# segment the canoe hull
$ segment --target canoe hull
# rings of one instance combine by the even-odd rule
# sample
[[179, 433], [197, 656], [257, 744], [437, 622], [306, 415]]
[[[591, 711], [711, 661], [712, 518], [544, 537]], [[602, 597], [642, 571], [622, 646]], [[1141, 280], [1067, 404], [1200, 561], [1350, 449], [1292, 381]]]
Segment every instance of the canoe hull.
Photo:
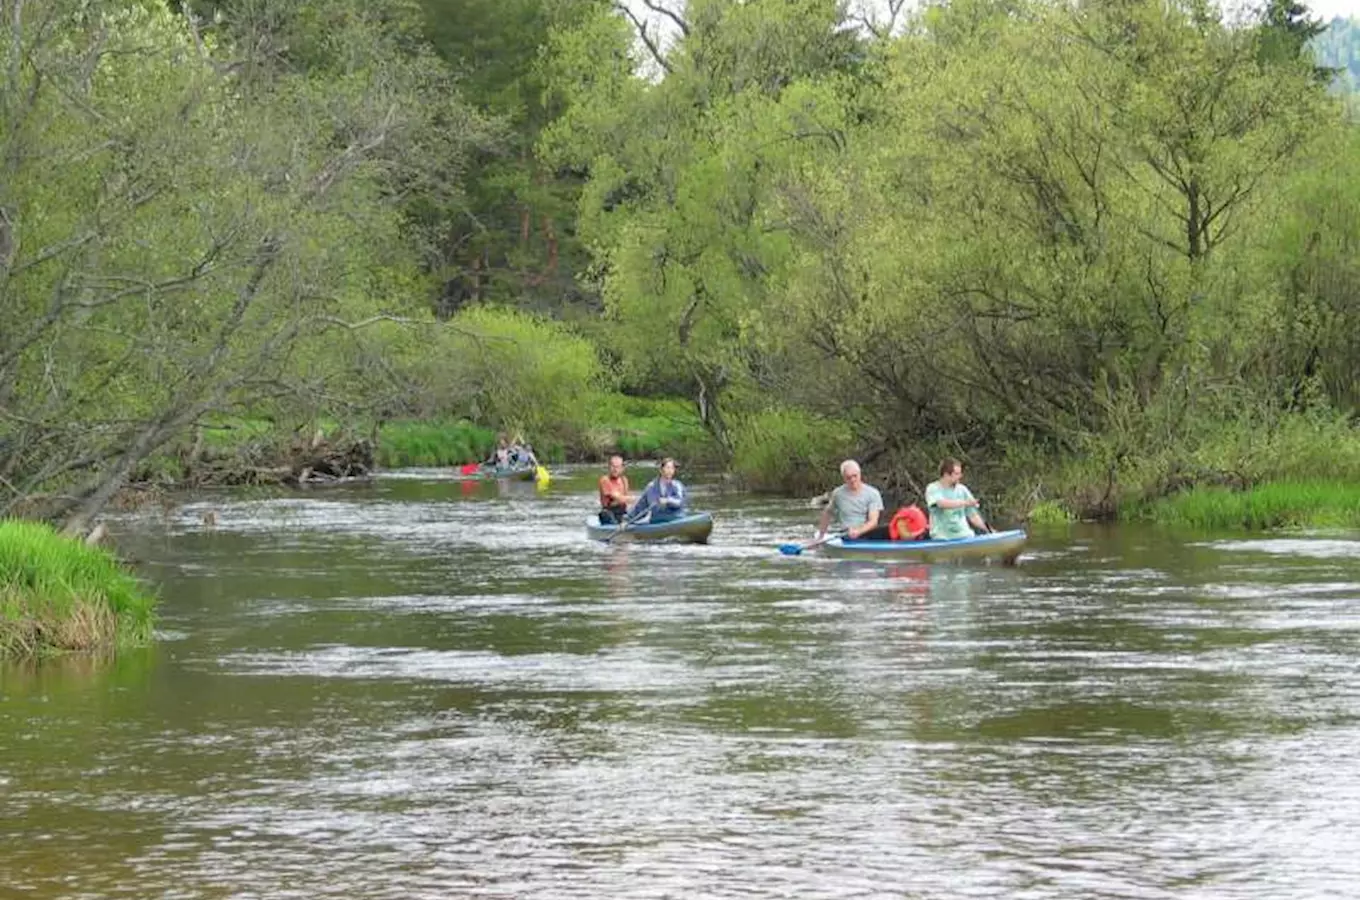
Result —
[[841, 538], [834, 538], [821, 547], [822, 552], [831, 557], [853, 559], [874, 559], [892, 561], [920, 561], [924, 562], [978, 559], [993, 559], [1002, 560], [1017, 557], [1027, 541], [1027, 533], [1021, 529], [979, 535], [969, 538], [945, 541], [934, 540], [918, 541], [846, 541]]
[[[704, 512], [689, 515], [659, 524], [641, 524], [629, 526], [610, 543], [638, 542], [707, 543], [713, 524], [711, 513]], [[615, 525], [600, 525], [597, 515], [586, 519], [587, 535], [591, 540], [608, 541], [620, 527]]]
[[508, 480], [521, 481], [534, 481], [536, 477], [536, 467], [500, 467], [481, 465], [474, 471], [460, 471], [454, 476], [455, 480], [466, 481], [470, 480], [477, 481]]
[[503, 479], [522, 481], [531, 481], [535, 480], [536, 467], [531, 466], [496, 468], [488, 469], [488, 477], [498, 480]]

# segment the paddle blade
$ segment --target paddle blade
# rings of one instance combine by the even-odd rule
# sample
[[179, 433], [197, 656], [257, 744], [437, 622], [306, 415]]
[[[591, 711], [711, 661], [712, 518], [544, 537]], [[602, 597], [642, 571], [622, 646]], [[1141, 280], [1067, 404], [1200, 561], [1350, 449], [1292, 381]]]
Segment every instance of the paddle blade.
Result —
[[802, 544], [787, 543], [779, 546], [779, 552], [784, 555], [800, 555], [804, 548]]
[[460, 473], [463, 475], [475, 475], [479, 470], [479, 466], [475, 463], [464, 464], [460, 469]]

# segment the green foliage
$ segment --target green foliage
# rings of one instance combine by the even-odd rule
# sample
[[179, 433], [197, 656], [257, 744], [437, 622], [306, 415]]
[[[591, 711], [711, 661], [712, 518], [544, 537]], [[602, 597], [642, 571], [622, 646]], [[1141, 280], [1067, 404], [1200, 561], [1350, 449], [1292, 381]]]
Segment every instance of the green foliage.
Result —
[[1304, 482], [1278, 482], [1242, 491], [1234, 491], [1224, 488], [1196, 488], [1184, 493], [1161, 499], [1138, 510], [1137, 516], [1163, 524], [1206, 530], [1236, 529], [1263, 530], [1295, 527], [1318, 528], [1360, 528], [1360, 486], [1355, 483], [1313, 480]]
[[613, 452], [619, 452], [631, 459], [671, 456], [690, 464], [714, 460], [719, 454], [719, 450], [703, 427], [692, 403], [678, 398], [642, 398], [611, 394], [603, 397], [594, 417], [587, 450], [590, 455], [601, 459]]
[[1009, 454], [1002, 467], [1013, 474], [1010, 506], [1037, 506], [1045, 502], [1058, 503], [1082, 518], [1145, 518], [1160, 498], [1190, 492], [1245, 491], [1277, 484], [1298, 484], [1316, 481], [1360, 483], [1360, 430], [1347, 418], [1320, 409], [1306, 414], [1261, 408], [1210, 419], [1179, 419], [1179, 429], [1143, 421], [1128, 423], [1127, 428], [1090, 437], [1083, 454], [1070, 457], [1017, 452]]
[[80, 649], [96, 649], [141, 644], [151, 639], [156, 599], [106, 551], [59, 535], [47, 525], [12, 520], [0, 520], [0, 655]]
[[1272, 392], [1299, 405], [1309, 402], [1312, 392], [1320, 392], [1322, 401], [1342, 409], [1360, 409], [1360, 255], [1355, 248], [1360, 247], [1360, 130], [1352, 128], [1317, 146], [1310, 159], [1288, 179], [1261, 249], [1234, 260], [1240, 270], [1251, 273], [1252, 281], [1264, 286], [1270, 314], [1253, 334], [1259, 354], [1252, 362], [1253, 373], [1271, 387]]
[[[166, 6], [94, 0], [22, 4], [23, 26], [0, 39], [0, 243], [0, 515], [39, 495], [53, 518], [86, 519], [123, 478], [204, 421], [386, 422], [390, 459], [459, 462], [479, 446], [464, 421], [584, 455], [732, 454], [745, 479], [764, 488], [820, 485], [846, 448], [873, 446], [911, 472], [926, 447], [1012, 467], [1021, 508], [1053, 501], [1080, 515], [1103, 514], [1194, 484], [1247, 485], [1294, 475], [1293, 455], [1350, 474], [1348, 439], [1326, 460], [1303, 448], [1360, 408], [1360, 139], [1301, 48], [1344, 46], [1345, 22], [1322, 34], [1293, 0], [1271, 0], [1249, 23], [1229, 22], [1214, 4], [962, 0], [928, 5], [903, 22], [862, 23], [835, 0], [703, 0], [646, 12], [601, 0], [184, 0]], [[681, 398], [672, 408], [647, 408], [613, 393]]]
[[559, 323], [509, 309], [478, 307], [466, 310], [430, 335], [415, 366], [421, 389], [440, 410], [469, 419], [518, 439], [537, 442], [548, 435], [568, 443], [587, 431], [605, 379], [594, 347]]
[[460, 89], [472, 104], [496, 117], [502, 128], [495, 142], [484, 146], [465, 172], [465, 193], [447, 203], [428, 196], [415, 196], [410, 204], [413, 221], [418, 221], [426, 260], [440, 283], [440, 315], [450, 315], [465, 302], [494, 302], [550, 314], [575, 308], [584, 298], [573, 277], [587, 262], [571, 221], [581, 186], [577, 173], [543, 164], [530, 153], [542, 130], [553, 122], [558, 112], [551, 75], [540, 63], [554, 29], [568, 28], [608, 6], [589, 0], [421, 0], [425, 38], [460, 77]]
[[[162, 5], [55, 0], [23, 6], [25, 26], [0, 45], [0, 55], [21, 54], [1, 65], [0, 202], [0, 298], [8, 323], [0, 332], [0, 406], [14, 414], [0, 422], [0, 513], [44, 494], [47, 516], [86, 522], [145, 459], [207, 417], [274, 403], [317, 414], [349, 373], [334, 348], [359, 322], [419, 312], [428, 298], [397, 198], [412, 190], [447, 199], [449, 178], [486, 130], [459, 98], [450, 73], [412, 38], [404, 0], [279, 0], [219, 4], [222, 15], [200, 31]], [[350, 407], [366, 399], [361, 385], [350, 384]]]
[[735, 430], [734, 471], [744, 484], [755, 491], [810, 492], [822, 489], [838, 479], [837, 468], [852, 447], [852, 434], [846, 423], [796, 410], [772, 410], [743, 419]]
[[411, 466], [454, 466], [470, 463], [478, 463], [489, 458], [496, 442], [494, 431], [463, 421], [452, 422], [398, 421], [383, 423], [376, 454], [377, 465], [387, 468]]
[[[1350, 172], [1343, 121], [1300, 49], [1314, 31], [1301, 8], [1274, 3], [1249, 28], [1226, 22], [1213, 6], [1175, 7], [1147, 0], [1118, 4], [956, 2], [929, 6], [900, 33], [851, 38], [833, 5], [708, 2], [690, 5], [674, 47], [658, 56], [661, 80], [648, 84], [583, 51], [584, 38], [564, 33], [554, 45], [553, 64], [565, 73], [567, 110], [538, 145], [547, 157], [591, 169], [578, 222], [593, 251], [608, 316], [608, 355], [628, 389], [682, 391], [700, 406], [703, 423], [741, 459], [757, 446], [728, 426], [776, 409], [850, 422], [849, 446], [950, 445], [971, 458], [997, 458], [1015, 446], [1036, 447], [1046, 464], [1072, 457], [1072, 509], [1113, 515], [1124, 493], [1171, 478], [1170, 457], [1207, 448], [1208, 436], [1248, 405], [1288, 411], [1314, 401], [1352, 410], [1359, 329], [1351, 322], [1349, 194], [1322, 188]], [[1321, 236], [1306, 226], [1327, 220]]]
[[1068, 524], [1075, 520], [1075, 516], [1059, 501], [1042, 501], [1035, 505], [1028, 513], [1027, 520], [1030, 524], [1043, 526]]
[[203, 445], [212, 449], [225, 449], [237, 447], [244, 443], [251, 443], [270, 439], [278, 432], [275, 423], [271, 419], [240, 417], [215, 417], [202, 426]]

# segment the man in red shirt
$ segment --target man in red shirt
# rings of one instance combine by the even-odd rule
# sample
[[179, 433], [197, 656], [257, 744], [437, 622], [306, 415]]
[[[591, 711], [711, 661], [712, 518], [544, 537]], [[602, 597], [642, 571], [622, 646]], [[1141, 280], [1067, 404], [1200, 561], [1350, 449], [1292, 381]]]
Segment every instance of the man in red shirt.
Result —
[[601, 509], [599, 516], [600, 524], [612, 524], [622, 522], [627, 514], [628, 507], [634, 500], [629, 491], [629, 482], [624, 473], [624, 462], [622, 457], [616, 454], [610, 457], [608, 465], [608, 474], [600, 477], [598, 482], [599, 498]]

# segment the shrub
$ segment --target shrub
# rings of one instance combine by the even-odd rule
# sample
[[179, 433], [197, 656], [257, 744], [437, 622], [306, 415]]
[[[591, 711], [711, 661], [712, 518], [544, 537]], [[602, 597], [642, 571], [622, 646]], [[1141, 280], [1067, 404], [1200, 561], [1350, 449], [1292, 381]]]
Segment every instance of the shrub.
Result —
[[599, 398], [604, 375], [593, 345], [561, 324], [515, 311], [491, 307], [477, 307], [465, 310], [436, 333], [420, 364], [424, 372], [418, 389], [427, 392], [436, 412], [443, 415], [464, 417], [498, 431], [505, 431], [539, 445], [574, 441], [586, 433]]
[[381, 427], [376, 455], [376, 464], [388, 468], [411, 466], [451, 466], [481, 461], [489, 457], [495, 445], [495, 433], [489, 429], [480, 427], [467, 422], [431, 422], [399, 421], [386, 423]]
[[851, 429], [846, 423], [796, 410], [775, 410], [754, 415], [739, 423], [734, 430], [734, 471], [749, 488], [758, 491], [795, 493], [822, 489], [829, 483], [837, 481], [837, 467], [851, 445]]

